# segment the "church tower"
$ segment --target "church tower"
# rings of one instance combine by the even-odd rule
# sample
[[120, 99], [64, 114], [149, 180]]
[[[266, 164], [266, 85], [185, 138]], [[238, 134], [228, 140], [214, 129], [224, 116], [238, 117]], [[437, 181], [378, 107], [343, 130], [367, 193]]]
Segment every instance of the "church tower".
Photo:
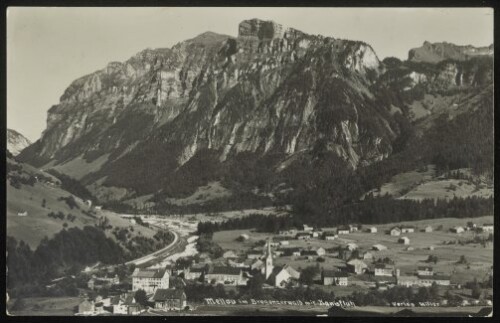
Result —
[[265, 278], [268, 279], [271, 274], [273, 270], [273, 263], [271, 245], [271, 241], [272, 240], [268, 239], [267, 246], [267, 252], [265, 260]]

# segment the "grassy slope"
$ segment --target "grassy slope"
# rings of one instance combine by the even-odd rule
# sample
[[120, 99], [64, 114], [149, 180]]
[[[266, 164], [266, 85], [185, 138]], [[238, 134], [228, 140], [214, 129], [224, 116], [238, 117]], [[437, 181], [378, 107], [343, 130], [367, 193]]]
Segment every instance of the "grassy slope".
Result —
[[[419, 200], [432, 198], [437, 199], [449, 199], [455, 196], [460, 197], [476, 196], [486, 198], [493, 195], [493, 185], [481, 179], [481, 186], [477, 189], [475, 185], [466, 180], [446, 179], [441, 176], [437, 176], [434, 165], [428, 165], [426, 171], [420, 172], [416, 170], [399, 174], [392, 177], [390, 181], [381, 186], [380, 191], [376, 190], [370, 191], [375, 196], [381, 196], [388, 194], [396, 198]], [[460, 169], [460, 173], [471, 175], [468, 169]]]
[[[20, 189], [16, 189], [7, 183], [7, 206], [6, 210], [7, 220], [7, 234], [14, 237], [19, 240], [23, 240], [29, 244], [32, 248], [36, 248], [40, 241], [44, 236], [51, 237], [56, 233], [63, 229], [63, 223], [67, 223], [69, 227], [80, 227], [96, 224], [98, 220], [85, 214], [81, 211], [89, 209], [82, 200], [74, 196], [80, 209], [72, 209], [63, 201], [57, 200], [61, 197], [66, 197], [72, 195], [56, 185], [52, 186], [46, 183], [38, 182], [34, 186], [22, 185]], [[122, 219], [117, 215], [113, 213], [104, 211], [96, 211], [96, 217], [106, 216], [113, 227], [130, 227], [129, 221]], [[71, 214], [77, 218], [73, 221], [56, 219], [46, 216], [51, 212], [61, 212], [66, 215]], [[40, 171], [26, 164], [21, 164], [23, 168], [23, 173], [33, 175], [40, 174], [51, 177], [51, 175]], [[135, 225], [133, 234], [141, 234], [149, 237], [154, 235], [155, 231], [150, 229]], [[23, 217], [16, 215], [22, 211], [28, 211], [28, 216]], [[42, 208], [42, 202], [44, 198], [46, 201], [46, 206]], [[11, 159], [9, 163], [14, 163]]]

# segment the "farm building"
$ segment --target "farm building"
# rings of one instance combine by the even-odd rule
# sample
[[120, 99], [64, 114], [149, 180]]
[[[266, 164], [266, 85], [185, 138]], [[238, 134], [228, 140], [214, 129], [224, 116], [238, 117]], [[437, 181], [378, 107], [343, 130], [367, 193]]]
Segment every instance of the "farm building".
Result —
[[247, 252], [247, 259], [258, 259], [262, 257], [262, 251], [255, 250], [251, 250]]
[[239, 237], [239, 239], [243, 240], [247, 240], [249, 239], [249, 235], [247, 234], [241, 234]]
[[223, 258], [228, 259], [234, 259], [238, 258], [238, 257], [234, 251], [233, 250], [229, 250], [223, 253]]
[[416, 276], [398, 276], [397, 279], [397, 285], [408, 287], [410, 287], [418, 284], [418, 277]]
[[199, 279], [206, 270], [206, 267], [204, 266], [191, 266], [191, 267], [184, 271], [184, 278], [187, 280], [194, 280]]
[[411, 226], [402, 226], [401, 229], [401, 233], [414, 233], [415, 231], [415, 227]]
[[215, 281], [215, 284], [231, 285], [236, 286], [244, 284], [242, 274], [242, 270], [239, 268], [227, 267], [221, 267], [217, 266], [212, 268], [205, 276], [205, 280], [210, 283], [210, 282]]
[[353, 259], [347, 262], [347, 269], [351, 272], [358, 274], [362, 274], [368, 267], [364, 261], [357, 259]]
[[428, 233], [433, 232], [433, 230], [432, 226], [428, 225], [430, 226], [427, 226], [425, 227], [424, 232]]
[[330, 285], [347, 286], [348, 284], [348, 274], [344, 272], [340, 271], [330, 270], [323, 270], [321, 275], [322, 279], [323, 285]]
[[409, 238], [404, 236], [405, 237], [402, 237], [398, 239], [398, 243], [406, 245], [410, 244], [410, 240]]
[[325, 232], [323, 235], [323, 239], [326, 240], [333, 240], [337, 237], [338, 237], [335, 233], [331, 232]]
[[421, 286], [430, 287], [434, 282], [438, 285], [445, 286], [449, 286], [450, 284], [450, 278], [449, 276], [441, 275], [436, 275], [428, 276], [426, 275], [422, 276], [418, 275], [419, 281], [418, 283], [420, 287]]
[[358, 249], [358, 245], [354, 243], [350, 242], [352, 243], [348, 243], [346, 246], [346, 249], [352, 251]]
[[463, 233], [465, 231], [463, 227], [460, 226], [456, 226], [450, 229], [451, 232], [459, 234], [459, 233]]
[[390, 229], [390, 235], [393, 236], [397, 236], [401, 235], [401, 229], [398, 227], [394, 227]]
[[372, 249], [375, 250], [379, 251], [386, 250], [387, 250], [387, 247], [381, 244], [376, 244], [372, 246]]
[[350, 231], [350, 227], [348, 226], [342, 226], [337, 229], [337, 234], [348, 234], [352, 231]]
[[370, 233], [377, 233], [377, 228], [375, 227], [371, 227], [366, 230]]
[[152, 299], [155, 305], [154, 304], [155, 309], [173, 310], [177, 310], [182, 309], [186, 306], [186, 295], [183, 290], [179, 289], [157, 289]]
[[271, 285], [277, 287], [284, 287], [285, 284], [291, 280], [296, 280], [300, 278], [300, 273], [292, 267], [288, 265], [283, 266], [277, 266], [272, 268], [272, 272], [266, 281]]
[[303, 227], [303, 231], [310, 232], [308, 231], [313, 231], [313, 227], [307, 226], [309, 225], [304, 224]]
[[349, 227], [350, 232], [357, 232], [358, 230], [358, 225], [354, 224], [350, 224]]
[[493, 224], [489, 223], [486, 223], [482, 225], [483, 232], [494, 232], [494, 228]]
[[78, 305], [78, 313], [86, 315], [91, 314], [93, 314], [95, 311], [95, 306], [93, 301], [85, 300]]
[[434, 274], [433, 269], [432, 267], [428, 266], [419, 266], [417, 269], [417, 275], [422, 276], [432, 276]]
[[363, 260], [372, 260], [373, 258], [373, 254], [370, 252], [364, 252], [363, 255]]
[[373, 270], [375, 276], [393, 276], [395, 268], [391, 265], [385, 264], [381, 263], [383, 264], [375, 264], [374, 268], [374, 272]]
[[296, 234], [296, 239], [303, 240], [309, 240], [311, 237], [310, 233], [306, 232], [300, 232]]
[[21, 211], [23, 212], [18, 212], [18, 214], [16, 215], [21, 216], [27, 216], [28, 214], [28, 212], [26, 211]]

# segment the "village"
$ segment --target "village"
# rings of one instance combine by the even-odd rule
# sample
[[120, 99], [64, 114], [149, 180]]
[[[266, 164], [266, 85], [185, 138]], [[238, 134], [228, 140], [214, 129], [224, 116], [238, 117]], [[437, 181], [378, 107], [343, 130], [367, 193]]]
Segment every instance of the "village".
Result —
[[[479, 296], [464, 292], [471, 283], [491, 280], [493, 260], [492, 246], [493, 226], [491, 217], [481, 217], [482, 222], [466, 221], [455, 219], [446, 228], [442, 223], [450, 222], [436, 220], [392, 225], [365, 226], [353, 224], [331, 228], [318, 228], [307, 225], [273, 234], [244, 230], [221, 231], [214, 233], [213, 241], [221, 246], [223, 252], [216, 256], [203, 252], [179, 253], [161, 261], [136, 264], [121, 281], [112, 267], [88, 270], [91, 275], [87, 283], [89, 294], [79, 303], [75, 315], [159, 315], [182, 311], [193, 313], [207, 304], [189, 299], [185, 286], [213, 286], [234, 293], [239, 288], [248, 286], [251, 280], [258, 276], [262, 277], [262, 290], [292, 289], [305, 284], [326, 291], [333, 291], [338, 297], [347, 297], [355, 291], [386, 290], [399, 286], [416, 288], [423, 287], [437, 287], [442, 295], [460, 295], [460, 301], [451, 303], [447, 297], [440, 297], [439, 306], [492, 305], [492, 289], [484, 289]], [[170, 221], [166, 223], [178, 223], [177, 229], [195, 228], [181, 221]], [[145, 222], [167, 225], [162, 221], [144, 217]], [[197, 236], [193, 230], [189, 236], [192, 247], [196, 242]], [[305, 282], [304, 277], [314, 266], [314, 274]], [[123, 286], [124, 282], [128, 288], [110, 292], [117, 285]]]

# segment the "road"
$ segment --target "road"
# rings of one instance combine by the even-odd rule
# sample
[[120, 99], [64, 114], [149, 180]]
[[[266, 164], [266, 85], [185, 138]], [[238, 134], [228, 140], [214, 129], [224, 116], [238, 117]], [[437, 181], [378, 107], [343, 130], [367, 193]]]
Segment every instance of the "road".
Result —
[[169, 229], [171, 233], [175, 236], [173, 240], [170, 244], [165, 247], [150, 254], [144, 256], [140, 258], [126, 262], [125, 264], [128, 265], [133, 264], [137, 265], [142, 264], [151, 260], [160, 255], [162, 255], [170, 250], [175, 248], [180, 241], [179, 234], [175, 231], [171, 229]]

